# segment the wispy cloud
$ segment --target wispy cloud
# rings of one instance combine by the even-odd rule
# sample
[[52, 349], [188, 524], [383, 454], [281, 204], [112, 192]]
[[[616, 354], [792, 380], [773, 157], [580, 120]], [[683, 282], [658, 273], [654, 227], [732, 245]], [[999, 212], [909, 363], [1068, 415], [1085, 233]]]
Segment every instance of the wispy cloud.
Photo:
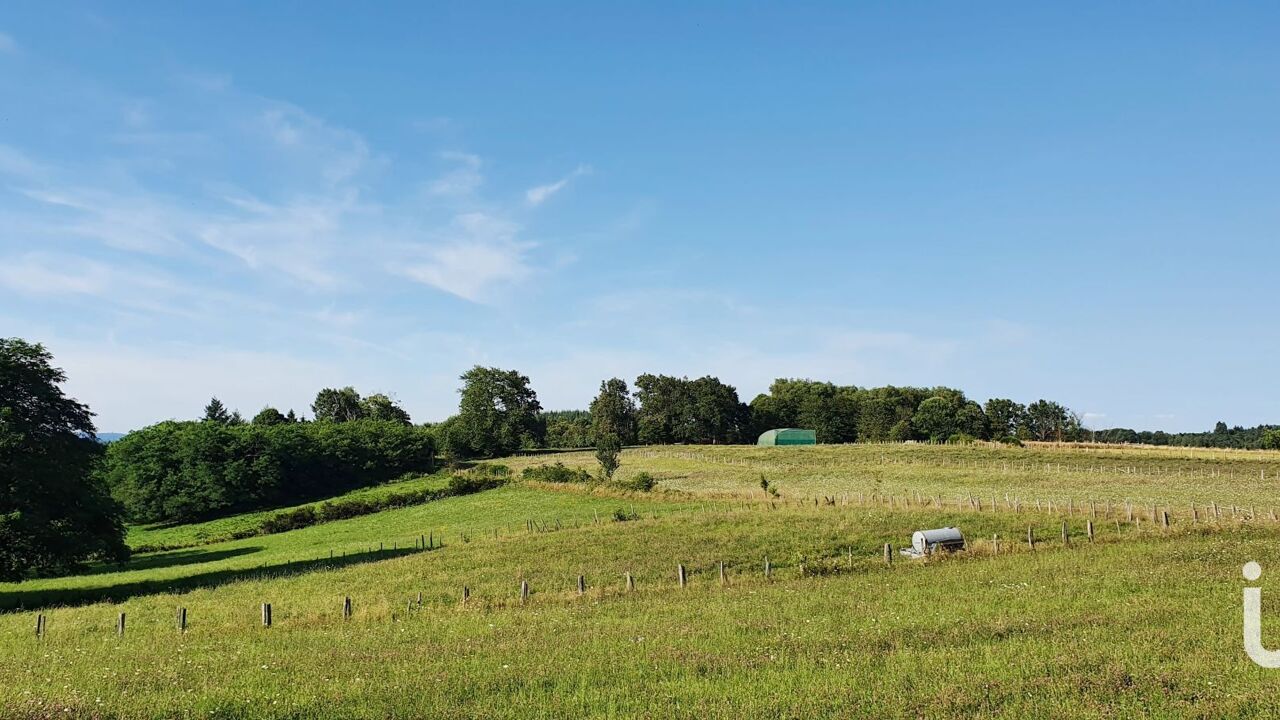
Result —
[[559, 180], [555, 182], [530, 188], [525, 193], [527, 205], [534, 207], [539, 206], [564, 188], [574, 179], [583, 175], [590, 174], [591, 170], [590, 166], [580, 164], [575, 170]]
[[48, 168], [34, 161], [24, 153], [16, 148], [0, 144], [0, 174], [20, 179], [37, 179], [47, 174]]
[[427, 191], [431, 196], [462, 197], [473, 193], [483, 184], [482, 165], [481, 158], [473, 154], [458, 152], [445, 152], [440, 156], [446, 161], [454, 165], [452, 169], [428, 184]]
[[292, 156], [309, 163], [317, 163], [324, 179], [331, 183], [340, 183], [351, 179], [365, 169], [371, 158], [371, 152], [364, 138], [356, 132], [332, 125], [294, 105], [277, 101], [268, 101], [268, 108], [261, 113], [262, 126], [277, 145]]
[[112, 282], [110, 269], [105, 265], [76, 258], [53, 258], [34, 253], [4, 258], [0, 266], [0, 287], [25, 295], [44, 296], [53, 296], [70, 294], [100, 296], [108, 292]]
[[536, 245], [516, 240], [520, 227], [513, 222], [479, 212], [459, 214], [447, 229], [445, 241], [423, 248], [424, 261], [409, 264], [399, 269], [404, 276], [473, 302], [484, 302], [492, 300], [501, 286], [523, 280], [533, 272], [527, 255]]

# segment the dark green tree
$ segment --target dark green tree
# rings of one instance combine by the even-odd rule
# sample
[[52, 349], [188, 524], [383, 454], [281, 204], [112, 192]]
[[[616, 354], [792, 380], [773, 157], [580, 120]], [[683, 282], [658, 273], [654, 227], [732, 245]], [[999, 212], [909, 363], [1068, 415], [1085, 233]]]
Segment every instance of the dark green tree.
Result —
[[95, 438], [91, 412], [85, 405], [65, 396], [59, 386], [67, 379], [61, 370], [52, 366], [52, 356], [43, 346], [12, 338], [0, 340], [0, 580], [17, 580], [34, 573], [61, 573], [89, 560], [123, 560], [128, 554], [118, 507], [94, 472], [103, 450]]
[[460, 377], [463, 383], [456, 429], [472, 454], [487, 457], [509, 454], [523, 447], [537, 447], [543, 444], [545, 432], [541, 419], [541, 406], [528, 378], [518, 372], [475, 366]]
[[640, 405], [637, 415], [639, 441], [648, 444], [681, 443], [728, 443], [741, 441], [750, 424], [750, 408], [739, 401], [736, 389], [711, 376], [692, 380], [662, 375], [643, 374], [636, 379], [636, 397]]
[[1020, 433], [1034, 440], [1043, 441], [1067, 441], [1078, 427], [1068, 409], [1056, 402], [1041, 399], [1028, 405]]
[[326, 388], [319, 391], [312, 405], [314, 419], [318, 422], [347, 422], [365, 417], [365, 407], [358, 392], [352, 387], [348, 386], [340, 389]]
[[631, 396], [626, 382], [617, 378], [612, 378], [601, 383], [599, 393], [590, 405], [591, 432], [597, 440], [606, 436], [614, 436], [620, 445], [634, 444], [637, 439], [637, 407]]
[[589, 411], [570, 410], [568, 411], [549, 411], [541, 413], [542, 421], [545, 427], [545, 446], [551, 448], [580, 448], [595, 445], [595, 437], [592, 430], [592, 420]]
[[232, 416], [225, 406], [217, 397], [213, 397], [204, 409], [203, 421], [225, 424], [231, 422]]
[[275, 425], [284, 424], [290, 421], [276, 409], [272, 407], [266, 407], [255, 415], [251, 422], [254, 425]]
[[915, 432], [936, 443], [944, 442], [952, 435], [959, 431], [956, 419], [956, 409], [951, 401], [947, 398], [935, 396], [922, 401], [912, 419], [912, 426]]
[[1012, 400], [1003, 398], [993, 398], [988, 400], [984, 407], [987, 423], [987, 436], [993, 439], [1016, 435], [1018, 429], [1025, 421], [1026, 406]]
[[385, 394], [376, 394], [365, 397], [361, 403], [364, 417], [371, 419], [395, 422], [406, 425], [411, 424], [410, 415], [393, 400]]

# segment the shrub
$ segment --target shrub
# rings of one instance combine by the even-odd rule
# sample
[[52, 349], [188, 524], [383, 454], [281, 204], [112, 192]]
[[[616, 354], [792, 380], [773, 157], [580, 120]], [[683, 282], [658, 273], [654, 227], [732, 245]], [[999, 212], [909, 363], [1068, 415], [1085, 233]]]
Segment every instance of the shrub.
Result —
[[650, 491], [657, 485], [657, 480], [654, 476], [647, 472], [642, 471], [628, 479], [619, 481], [616, 483], [618, 487], [629, 490], [644, 492]]
[[1023, 442], [1015, 436], [1011, 435], [1005, 435], [1005, 436], [998, 438], [998, 442], [1009, 446], [1020, 447], [1024, 446]]
[[568, 468], [559, 461], [551, 465], [540, 465], [527, 468], [522, 471], [522, 479], [554, 483], [590, 483], [595, 480], [588, 471], [580, 468]]
[[641, 516], [633, 511], [629, 512], [619, 508], [613, 512], [613, 520], [616, 522], [623, 522], [639, 520]]
[[261, 534], [270, 534], [284, 532], [313, 525], [318, 522], [318, 515], [314, 507], [304, 506], [285, 512], [279, 513], [269, 517], [262, 522], [259, 530]]
[[947, 438], [947, 444], [954, 445], [969, 445], [974, 443], [978, 440], [973, 436], [966, 433], [955, 433]]
[[324, 502], [317, 506], [306, 506], [282, 512], [267, 518], [254, 530], [245, 531], [243, 538], [259, 534], [271, 534], [293, 530], [317, 524], [377, 513], [383, 510], [407, 507], [450, 497], [471, 494], [495, 488], [507, 483], [510, 470], [504, 466], [493, 466], [475, 473], [476, 468], [451, 474], [445, 489], [423, 489], [390, 494], [376, 499], [360, 498]]

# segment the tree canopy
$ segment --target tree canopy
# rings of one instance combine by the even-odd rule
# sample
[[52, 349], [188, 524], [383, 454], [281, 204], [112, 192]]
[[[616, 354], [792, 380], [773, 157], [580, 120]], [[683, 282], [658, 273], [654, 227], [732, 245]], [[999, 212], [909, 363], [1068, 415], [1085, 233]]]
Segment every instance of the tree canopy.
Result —
[[93, 474], [101, 453], [88, 407], [66, 396], [59, 386], [67, 380], [64, 373], [52, 365], [52, 356], [43, 346], [12, 338], [0, 340], [0, 580], [17, 580], [29, 574], [64, 571], [91, 559], [119, 560], [128, 556], [118, 506], [112, 501], [104, 485]]
[[366, 416], [366, 410], [359, 393], [352, 387], [348, 386], [340, 389], [326, 388], [319, 391], [312, 405], [313, 418], [318, 422], [344, 422], [362, 419]]
[[542, 408], [528, 378], [516, 371], [476, 366], [459, 377], [463, 382], [458, 416], [450, 431], [456, 433], [461, 445], [472, 455], [490, 457], [508, 454], [523, 447], [537, 447], [542, 445], [545, 431], [540, 414]]

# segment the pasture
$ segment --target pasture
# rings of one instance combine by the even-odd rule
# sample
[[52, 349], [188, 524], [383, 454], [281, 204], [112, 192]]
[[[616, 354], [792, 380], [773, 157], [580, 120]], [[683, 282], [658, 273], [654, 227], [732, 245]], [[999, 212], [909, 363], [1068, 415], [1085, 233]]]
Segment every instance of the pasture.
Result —
[[[821, 446], [814, 448], [676, 447], [633, 449], [623, 454], [623, 473], [652, 472], [660, 483], [650, 494], [518, 482], [504, 488], [283, 533], [138, 556], [124, 569], [0, 586], [0, 600], [25, 609], [0, 615], [0, 703], [6, 717], [740, 717], [1129, 716], [1148, 717], [1243, 716], [1276, 713], [1276, 677], [1250, 663], [1240, 647], [1240, 565], [1251, 559], [1263, 564], [1263, 587], [1280, 563], [1280, 525], [1259, 509], [1270, 505], [1266, 486], [1280, 470], [1277, 454], [1036, 447]], [[883, 544], [903, 545], [912, 529], [950, 524], [963, 528], [971, 548], [957, 556], [884, 562]], [[1180, 508], [1168, 527], [1121, 511], [1126, 498], [1140, 507], [1156, 501]], [[589, 463], [589, 454], [504, 459], [516, 471], [535, 462]], [[1192, 522], [1188, 507], [1212, 503], [1241, 509]], [[424, 551], [414, 541], [428, 531], [445, 545]], [[761, 472], [781, 489], [777, 499], [760, 491]], [[1266, 638], [1280, 637], [1280, 625], [1265, 616]], [[272, 627], [262, 626], [261, 604], [272, 603]], [[188, 610], [185, 632], [174, 623], [178, 607]], [[1090, 463], [1138, 470], [1089, 472]], [[34, 635], [37, 613], [46, 617], [44, 637]], [[996, 494], [980, 511], [968, 499]], [[120, 612], [128, 617], [124, 634], [115, 631]], [[683, 564], [689, 581], [681, 588], [676, 567]]]

